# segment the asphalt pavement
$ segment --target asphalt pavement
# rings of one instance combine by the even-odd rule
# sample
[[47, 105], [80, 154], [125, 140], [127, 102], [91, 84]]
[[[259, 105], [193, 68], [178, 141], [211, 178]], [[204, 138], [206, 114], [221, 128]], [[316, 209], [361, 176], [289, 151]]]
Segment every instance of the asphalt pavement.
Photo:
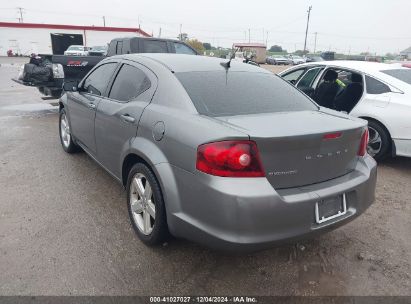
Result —
[[135, 235], [128, 218], [125, 192], [119, 184], [84, 153], [69, 155], [62, 150], [58, 136], [58, 109], [54, 100], [43, 100], [35, 88], [20, 86], [9, 79], [17, 74], [18, 67], [3, 57], [0, 69], [0, 295], [258, 295], [411, 295], [411, 205], [411, 159], [397, 158], [379, 164], [376, 202], [363, 215], [347, 225], [312, 240], [281, 246], [253, 254], [234, 255], [213, 251], [187, 241], [174, 239], [156, 248], [145, 247]]

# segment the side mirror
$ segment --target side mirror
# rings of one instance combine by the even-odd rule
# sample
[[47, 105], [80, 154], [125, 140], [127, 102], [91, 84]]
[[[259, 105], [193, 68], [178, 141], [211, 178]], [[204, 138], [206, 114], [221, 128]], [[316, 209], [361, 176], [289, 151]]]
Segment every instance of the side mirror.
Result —
[[77, 81], [64, 81], [63, 88], [64, 91], [74, 92], [79, 91], [78, 86], [79, 82]]

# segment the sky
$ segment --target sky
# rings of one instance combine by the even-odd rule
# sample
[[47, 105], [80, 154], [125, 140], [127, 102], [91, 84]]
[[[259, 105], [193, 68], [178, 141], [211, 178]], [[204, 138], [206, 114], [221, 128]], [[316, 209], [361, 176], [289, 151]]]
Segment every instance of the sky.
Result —
[[103, 26], [103, 15], [106, 21], [106, 26], [123, 27], [139, 27], [153, 35], [168, 38], [176, 38], [181, 30], [191, 38], [210, 43], [214, 46], [231, 47], [234, 42], [257, 42], [272, 45], [279, 45], [290, 52], [303, 49], [307, 18], [308, 6], [312, 6], [307, 42], [307, 48], [311, 51], [334, 51], [349, 54], [358, 54], [365, 51], [382, 55], [389, 52], [397, 53], [411, 46], [411, 0], [298, 0], [286, 1], [266, 0], [245, 1], [221, 0], [135, 0], [89, 0], [83, 1], [73, 0], [69, 1], [47, 0], [16, 0], [10, 1], [0, 0], [0, 22], [19, 22], [20, 15], [17, 6], [22, 8], [24, 22]]

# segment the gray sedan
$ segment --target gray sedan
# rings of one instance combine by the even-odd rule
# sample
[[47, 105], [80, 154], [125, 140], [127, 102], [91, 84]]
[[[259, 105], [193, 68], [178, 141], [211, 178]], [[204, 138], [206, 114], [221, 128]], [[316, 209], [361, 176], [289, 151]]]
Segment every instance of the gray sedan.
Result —
[[82, 149], [126, 188], [129, 216], [137, 235], [145, 243], [151, 245], [163, 242], [170, 234], [217, 248], [253, 250], [267, 247], [279, 241], [312, 236], [320, 232], [328, 231], [348, 222], [364, 212], [374, 201], [376, 177], [376, 163], [366, 152], [368, 133], [366, 121], [320, 107], [291, 85], [274, 74], [254, 66], [209, 57], [169, 54], [132, 54], [111, 57], [101, 61], [79, 84], [65, 83], [67, 93], [60, 99], [60, 136], [63, 149], [70, 154]]

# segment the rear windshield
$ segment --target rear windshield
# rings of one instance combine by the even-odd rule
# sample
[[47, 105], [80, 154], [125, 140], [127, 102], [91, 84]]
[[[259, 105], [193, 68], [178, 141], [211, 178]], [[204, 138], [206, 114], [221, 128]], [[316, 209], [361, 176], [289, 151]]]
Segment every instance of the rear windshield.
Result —
[[182, 84], [187, 92], [199, 113], [208, 116], [224, 116], [282, 112], [312, 110], [318, 109], [312, 101], [291, 85], [274, 74], [262, 73], [213, 71], [211, 72], [184, 72], [175, 74]]
[[393, 70], [385, 70], [381, 71], [381, 72], [389, 75], [400, 80], [409, 84], [411, 84], [411, 69], [395, 69]]

